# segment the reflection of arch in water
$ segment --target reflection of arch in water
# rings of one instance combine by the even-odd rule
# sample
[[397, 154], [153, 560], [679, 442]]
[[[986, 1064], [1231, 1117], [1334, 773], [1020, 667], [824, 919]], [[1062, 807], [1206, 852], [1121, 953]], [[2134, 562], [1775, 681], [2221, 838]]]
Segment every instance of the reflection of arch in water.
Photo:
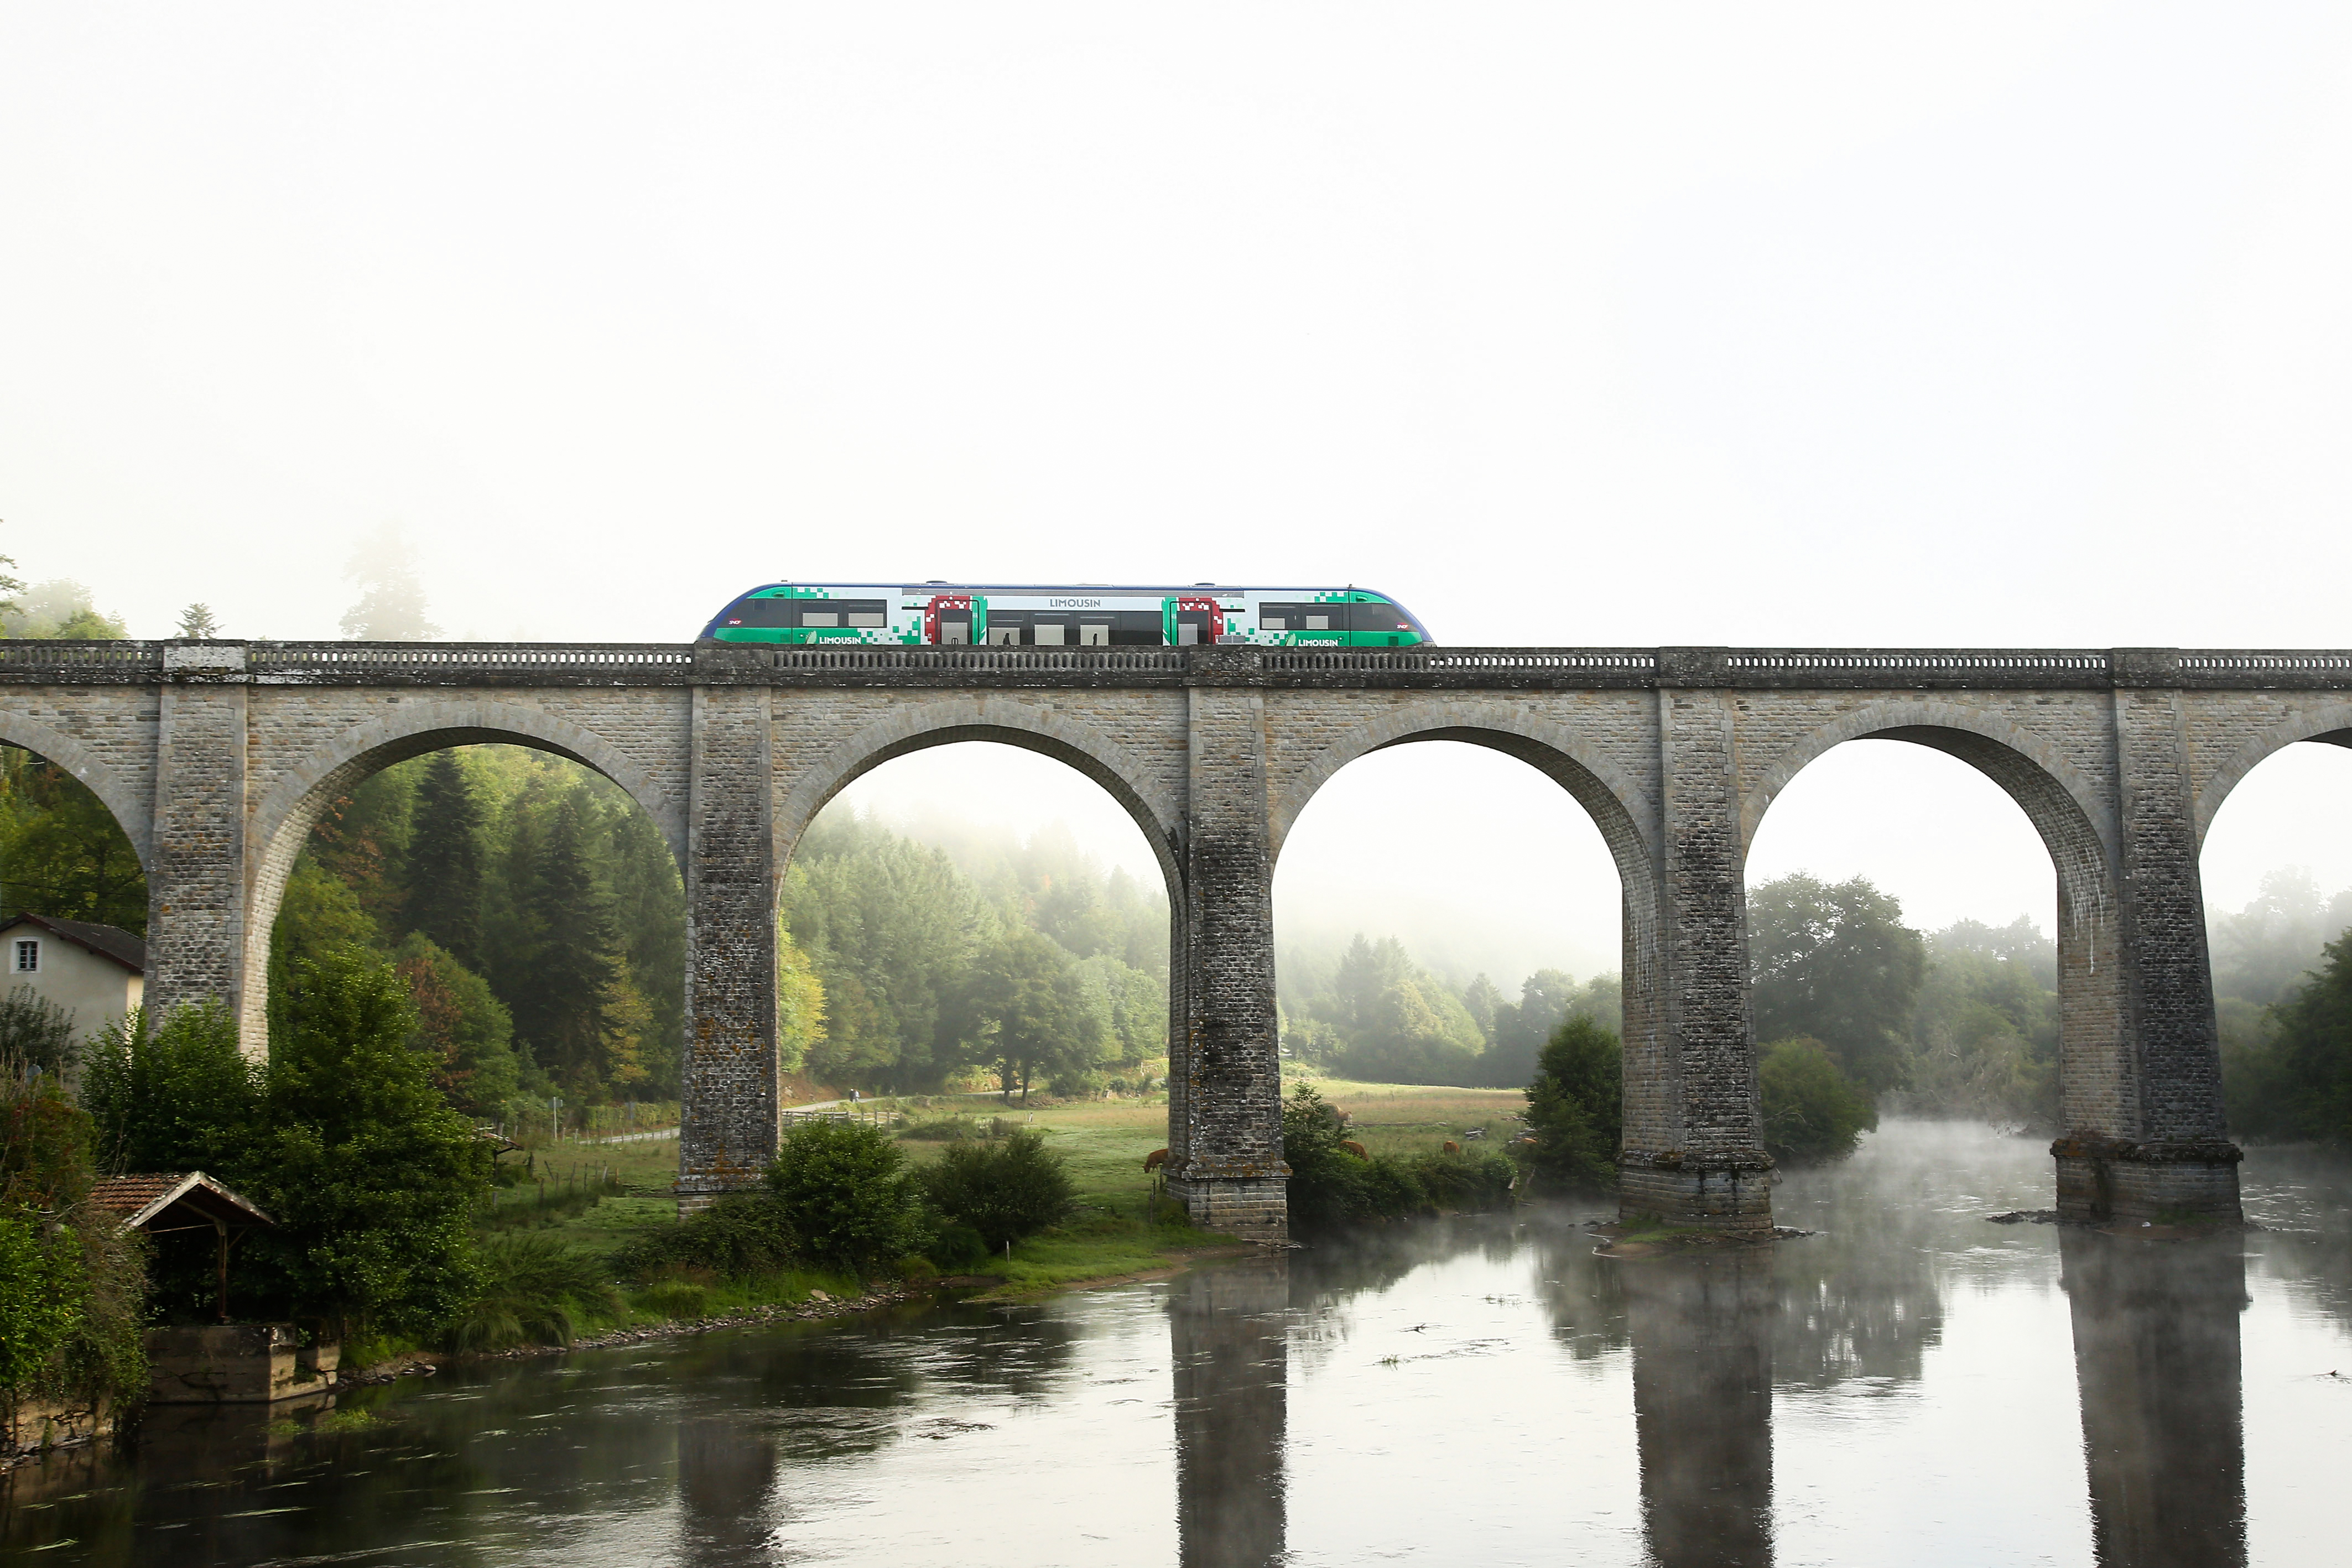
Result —
[[253, 810], [248, 825], [248, 895], [243, 941], [243, 977], [238, 1006], [241, 1041], [247, 1055], [267, 1054], [267, 1009], [270, 936], [293, 866], [318, 821], [333, 800], [383, 768], [431, 752], [470, 745], [509, 744], [546, 751], [588, 767], [623, 789], [651, 817], [676, 856], [684, 861], [684, 812], [639, 765], [604, 737], [536, 708], [496, 702], [403, 702], [384, 718], [350, 729], [282, 773]]
[[152, 867], [152, 798], [135, 789], [85, 744], [29, 716], [0, 709], [0, 742], [32, 753], [72, 776], [104, 804], [129, 841], [142, 869]]
[[1633, 1389], [1646, 1540], [1651, 1560], [1662, 1564], [1771, 1563], [1774, 1248], [1731, 1249], [1720, 1257], [1630, 1260], [1620, 1262], [1633, 1357]]
[[1891, 698], [1867, 705], [1794, 740], [1752, 786], [1740, 803], [1743, 858], [1774, 799], [1803, 768], [1838, 745], [1863, 739], [1904, 740], [1964, 761], [2003, 790], [2026, 816], [2051, 857], [2057, 884], [2062, 1118], [2067, 1128], [2127, 1137], [2139, 1134], [2137, 1065], [2130, 1047], [2116, 867], [2119, 860], [2112, 806], [2064, 757], [2035, 737], [1995, 716], [1946, 702]]
[[2070, 1303], [2096, 1556], [2100, 1563], [2188, 1568], [2242, 1565], [2247, 1560], [2240, 1314], [2246, 1304], [2242, 1238], [2235, 1233], [2159, 1245], [2069, 1228], [2060, 1236], [2063, 1283]]
[[1287, 1259], [1279, 1254], [1255, 1261], [1192, 1270], [1171, 1281], [1169, 1309], [1178, 1469], [1179, 1558], [1185, 1568], [1269, 1568], [1286, 1561], [1286, 1466], [1287, 1379], [1286, 1321], [1289, 1291]]

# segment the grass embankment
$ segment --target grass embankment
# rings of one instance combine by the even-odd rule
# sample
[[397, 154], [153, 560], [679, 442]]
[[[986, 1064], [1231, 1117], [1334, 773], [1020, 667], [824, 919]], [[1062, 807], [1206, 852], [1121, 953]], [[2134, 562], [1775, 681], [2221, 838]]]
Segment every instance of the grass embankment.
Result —
[[1517, 1090], [1372, 1083], [1332, 1078], [1286, 1075], [1286, 1090], [1300, 1080], [1312, 1083], [1330, 1104], [1349, 1113], [1349, 1137], [1363, 1145], [1368, 1155], [1399, 1157], [1429, 1154], [1449, 1140], [1462, 1141], [1466, 1131], [1483, 1128], [1489, 1145], [1504, 1144], [1522, 1130], [1518, 1118], [1527, 1106], [1524, 1093]]
[[[1079, 1207], [1066, 1222], [971, 1268], [1002, 1280], [1000, 1293], [1019, 1294], [1170, 1271], [1200, 1256], [1235, 1245], [1231, 1239], [1196, 1229], [1143, 1172], [1144, 1158], [1166, 1144], [1166, 1098], [1002, 1104], [994, 1097], [947, 1097], [905, 1103], [917, 1122], [967, 1115], [983, 1127], [993, 1117], [1038, 1133], [1066, 1160]], [[529, 1167], [537, 1180], [502, 1189], [479, 1223], [485, 1239], [521, 1233], [548, 1237], [600, 1265], [634, 1239], [675, 1223], [676, 1140], [665, 1139], [621, 1144], [560, 1144], [532, 1150]], [[1522, 1098], [1511, 1091], [1380, 1084], [1318, 1079], [1322, 1092], [1351, 1113], [1350, 1134], [1374, 1154], [1423, 1155], [1475, 1126], [1496, 1146], [1515, 1132]], [[806, 1300], [812, 1291], [856, 1294], [858, 1282], [839, 1276], [793, 1270], [750, 1280], [667, 1280], [622, 1290], [603, 1302], [578, 1302], [573, 1318], [580, 1333], [664, 1322], [689, 1322]], [[900, 1145], [918, 1166], [939, 1159], [944, 1143], [911, 1137]]]

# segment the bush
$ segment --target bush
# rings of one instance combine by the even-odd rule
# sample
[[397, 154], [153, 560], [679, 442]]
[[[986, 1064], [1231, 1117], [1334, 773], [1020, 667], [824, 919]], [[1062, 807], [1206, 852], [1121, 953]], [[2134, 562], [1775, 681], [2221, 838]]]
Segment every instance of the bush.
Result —
[[1298, 1084], [1283, 1110], [1284, 1159], [1293, 1169], [1287, 1193], [1291, 1228], [1301, 1235], [1327, 1233], [1349, 1225], [1453, 1209], [1486, 1209], [1508, 1203], [1514, 1174], [1510, 1162], [1499, 1154], [1482, 1150], [1467, 1155], [1432, 1154], [1404, 1161], [1381, 1156], [1363, 1159], [1342, 1148], [1346, 1132], [1336, 1112], [1310, 1084]]
[[485, 1283], [482, 1294], [457, 1319], [446, 1335], [450, 1348], [460, 1353], [495, 1351], [527, 1343], [566, 1344], [575, 1336], [580, 1316], [617, 1314], [622, 1303], [593, 1258], [575, 1250], [551, 1235], [526, 1233], [497, 1238], [479, 1249], [478, 1260]]
[[263, 1116], [264, 1082], [261, 1069], [242, 1054], [236, 1021], [217, 1000], [176, 1009], [158, 1028], [143, 1009], [131, 1009], [92, 1040], [81, 1086], [81, 1100], [95, 1120], [99, 1164], [111, 1173], [134, 1173], [202, 1170], [233, 1183], [251, 1174], [251, 1139]]
[[93, 1176], [90, 1119], [68, 1101], [55, 1074], [33, 1072], [29, 1062], [0, 1055], [0, 1405], [12, 1408], [27, 1396], [43, 1396], [90, 1402], [135, 1398], [145, 1386], [146, 1367], [141, 1337], [145, 1290], [141, 1242], [88, 1202]]
[[1053, 1092], [1057, 1096], [1073, 1099], [1098, 1099], [1108, 1091], [1109, 1081], [1104, 1073], [1090, 1068], [1078, 1071], [1055, 1074], [1052, 1081]]
[[709, 1283], [679, 1275], [658, 1279], [649, 1282], [637, 1292], [635, 1301], [641, 1309], [662, 1317], [677, 1320], [696, 1320], [709, 1315]]
[[1820, 1040], [1801, 1037], [1765, 1046], [1759, 1064], [1765, 1149], [1776, 1158], [1802, 1162], [1840, 1159], [1853, 1153], [1863, 1132], [1877, 1126], [1877, 1111], [1870, 1097], [1845, 1076]]
[[769, 1192], [779, 1204], [805, 1256], [820, 1263], [866, 1271], [877, 1260], [897, 1258], [913, 1249], [921, 1234], [919, 1209], [902, 1149], [881, 1129], [863, 1123], [823, 1121], [801, 1124], [784, 1138], [766, 1176]]
[[740, 1280], [773, 1272], [785, 1267], [798, 1255], [798, 1240], [782, 1204], [767, 1193], [731, 1195], [719, 1198], [710, 1207], [628, 1244], [613, 1257], [614, 1269], [622, 1278], [652, 1281], [665, 1274], [682, 1275], [699, 1270], [718, 1279]]
[[[1478, 1147], [1456, 1155], [1431, 1154], [1413, 1159], [1407, 1166], [1432, 1205], [1441, 1209], [1454, 1211], [1480, 1211], [1502, 1207], [1508, 1203], [1517, 1172], [1510, 1159], [1500, 1152]], [[1385, 1162], [1374, 1160], [1375, 1167]]]
[[1075, 1187], [1062, 1155], [1046, 1148], [1043, 1135], [1025, 1130], [998, 1140], [953, 1144], [918, 1179], [927, 1199], [947, 1219], [977, 1231], [990, 1253], [1043, 1229], [1067, 1216], [1075, 1202]]
[[897, 1135], [902, 1140], [957, 1142], [991, 1135], [969, 1116], [952, 1115], [927, 1121], [908, 1121], [900, 1128]]
[[1612, 1191], [1616, 1184], [1616, 1159], [1622, 1140], [1622, 1052], [1619, 1038], [1585, 1014], [1568, 1019], [1556, 1029], [1539, 1056], [1537, 1073], [1526, 1091], [1528, 1125], [1536, 1139], [1528, 1157], [1536, 1171], [1561, 1186], [1591, 1191]]
[[0, 1061], [12, 1061], [35, 1068], [47, 1074], [64, 1074], [73, 1064], [76, 1053], [73, 1034], [73, 1014], [37, 993], [29, 986], [19, 985], [0, 999]]

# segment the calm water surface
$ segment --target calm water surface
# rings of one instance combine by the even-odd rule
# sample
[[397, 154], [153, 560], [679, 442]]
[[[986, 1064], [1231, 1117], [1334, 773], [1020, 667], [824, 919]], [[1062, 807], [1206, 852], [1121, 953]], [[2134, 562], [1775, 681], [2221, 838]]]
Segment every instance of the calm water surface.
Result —
[[1321, 1249], [1010, 1310], [963, 1305], [470, 1370], [346, 1400], [379, 1418], [364, 1431], [308, 1432], [251, 1416], [159, 1412], [133, 1454], [67, 1456], [7, 1480], [0, 1556], [46, 1563], [719, 1565], [762, 1563], [1150, 1564], [1576, 1563], [2330, 1564], [2352, 1561], [2346, 1466], [2352, 1454], [2352, 1165], [2258, 1150], [2246, 1164], [2247, 1209], [2269, 1229], [2247, 1237], [2161, 1244], [1983, 1218], [2050, 1201], [2051, 1166], [2040, 1145], [1965, 1126], [1895, 1122], [1846, 1166], [1791, 1176], [1775, 1196], [1780, 1219], [1820, 1235], [1708, 1260], [1602, 1260], [1573, 1212], [1426, 1224], [1344, 1251]]

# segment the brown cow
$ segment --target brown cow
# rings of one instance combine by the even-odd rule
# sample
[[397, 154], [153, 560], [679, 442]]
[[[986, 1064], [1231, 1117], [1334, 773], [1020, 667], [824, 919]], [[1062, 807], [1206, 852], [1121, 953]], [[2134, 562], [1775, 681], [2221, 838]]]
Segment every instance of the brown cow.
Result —
[[1450, 1155], [1460, 1155], [1462, 1146], [1456, 1142], [1449, 1139], [1444, 1142], [1442, 1153]]
[[1156, 1172], [1167, 1160], [1170, 1151], [1164, 1147], [1150, 1153], [1145, 1158], [1143, 1167], [1147, 1175]]
[[1369, 1159], [1368, 1151], [1360, 1142], [1349, 1140], [1340, 1142], [1338, 1147], [1360, 1159]]

